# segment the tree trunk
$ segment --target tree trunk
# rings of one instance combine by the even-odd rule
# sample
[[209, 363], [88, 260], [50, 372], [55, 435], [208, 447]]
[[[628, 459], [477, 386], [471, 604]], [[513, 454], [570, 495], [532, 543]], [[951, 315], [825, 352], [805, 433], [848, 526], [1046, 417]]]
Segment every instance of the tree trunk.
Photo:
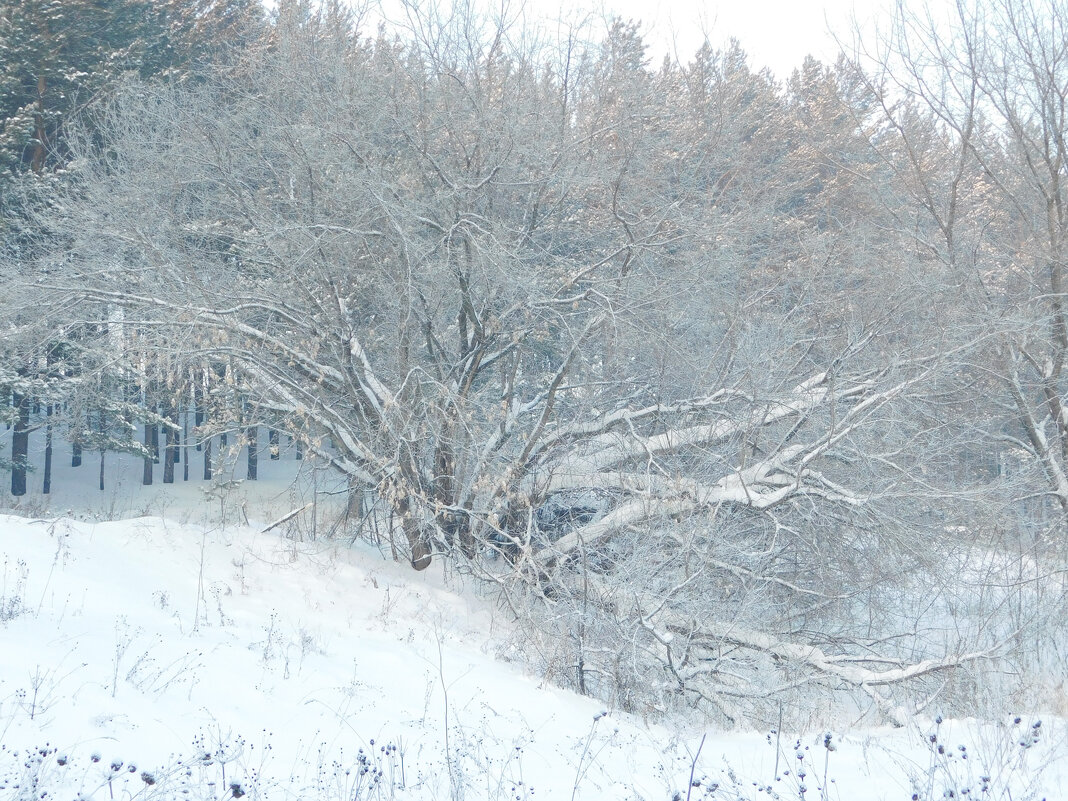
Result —
[[208, 481], [212, 479], [212, 438], [209, 436], [203, 440], [203, 480]]
[[167, 440], [167, 446], [173, 449], [173, 463], [178, 464], [182, 462], [180, 427], [179, 429], [181, 415], [179, 406], [173, 406], [169, 408], [168, 420], [176, 427], [168, 433]]
[[189, 433], [188, 420], [189, 414], [188, 409], [184, 409], [181, 415], [182, 430], [181, 435], [181, 448], [184, 452], [183, 467], [183, 481], [187, 482], [189, 479], [189, 470], [190, 456], [188, 448], [189, 442]]
[[162, 480], [164, 484], [170, 484], [174, 483], [174, 468], [176, 449], [173, 444], [174, 433], [168, 429], [166, 432], [167, 443], [165, 448], [163, 460], [163, 475]]
[[[159, 429], [158, 425], [153, 424], [150, 428], [150, 442], [146, 442], [150, 449], [153, 463], [160, 464], [160, 452]], [[155, 412], [159, 409], [154, 406], [151, 411]]]
[[[105, 488], [104, 481], [105, 459], [106, 449], [100, 449], [99, 472], [99, 490], [103, 492]], [[99, 414], [99, 431], [102, 439], [108, 426], [107, 425], [104, 411], [102, 409]], [[88, 418], [87, 423], [88, 426]]]
[[145, 448], [148, 453], [144, 458], [142, 484], [146, 486], [153, 484], [153, 465], [154, 461], [152, 455], [152, 433], [156, 426], [150, 426], [146, 423], [144, 431], [144, 444]]
[[363, 492], [362, 487], [355, 478], [350, 478], [348, 482], [348, 490], [346, 510], [346, 519], [361, 519], [363, 515], [362, 500]]
[[258, 461], [257, 440], [257, 426], [250, 426], [247, 430], [247, 480], [257, 480]]
[[438, 522], [445, 534], [446, 542], [450, 548], [459, 547], [465, 558], [472, 559], [477, 554], [471, 530], [469, 516], [454, 510], [457, 500], [455, 470], [455, 460], [450, 442], [453, 429], [451, 422], [444, 429], [435, 454], [435, 474], [433, 484], [435, 501], [443, 507], [438, 516]]
[[[177, 460], [177, 436], [175, 428], [168, 426], [165, 430], [165, 441], [163, 483], [169, 484], [174, 482], [174, 465]], [[176, 424], [176, 414], [173, 406], [167, 406], [164, 410], [164, 414], [169, 423]]]
[[34, 124], [36, 137], [31, 164], [31, 170], [36, 174], [40, 174], [43, 168], [46, 154], [47, 142], [47, 136], [45, 128], [45, 117], [44, 98], [47, 91], [47, 79], [43, 73], [37, 77], [37, 108], [34, 118]]
[[[205, 369], [204, 374], [204, 386], [202, 387], [195, 379], [195, 373], [192, 383], [194, 418], [194, 428], [199, 429], [203, 425], [205, 417], [205, 404], [207, 377], [207, 372]], [[198, 451], [202, 449], [202, 443], [198, 441], [196, 447]]]
[[43, 494], [50, 494], [51, 486], [52, 459], [53, 453], [53, 428], [52, 423], [53, 405], [48, 403], [46, 413], [48, 418], [45, 431], [44, 473], [43, 482]]
[[400, 518], [403, 530], [411, 552], [411, 566], [417, 570], [424, 570], [431, 564], [431, 551], [421, 528], [415, 517], [410, 511], [410, 505], [407, 498], [403, 498], [394, 502], [395, 515]]
[[21, 496], [26, 494], [26, 479], [28, 455], [28, 442], [31, 400], [28, 396], [13, 392], [13, 404], [17, 409], [17, 416], [12, 437], [12, 452], [11, 491], [12, 496]]

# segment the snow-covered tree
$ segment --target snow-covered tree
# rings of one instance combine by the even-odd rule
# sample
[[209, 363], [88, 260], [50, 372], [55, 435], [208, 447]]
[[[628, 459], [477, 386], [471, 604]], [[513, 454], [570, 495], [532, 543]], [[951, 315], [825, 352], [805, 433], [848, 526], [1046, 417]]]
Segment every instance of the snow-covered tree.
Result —
[[950, 20], [939, 22], [900, 11], [891, 46], [896, 55], [882, 65], [883, 86], [878, 91], [888, 132], [877, 145], [909, 187], [917, 217], [899, 219], [900, 227], [911, 226], [916, 245], [952, 288], [953, 307], [941, 307], [953, 314], [965, 339], [972, 343], [970, 382], [982, 387], [984, 400], [974, 417], [974, 441], [998, 464], [1008, 491], [1036, 513], [1030, 531], [1049, 541], [1058, 541], [1068, 512], [1068, 417], [1064, 406], [1068, 385], [1064, 371], [1068, 350], [1068, 313], [1064, 307], [1066, 244], [1068, 240], [1068, 191], [1065, 186], [1068, 67], [1065, 33], [1068, 7], [1059, 1], [1045, 6], [1002, 2], [991, 4], [958, 3]]
[[589, 693], [612, 694], [625, 706], [693, 699], [736, 719], [743, 705], [808, 686], [850, 687], [896, 719], [895, 684], [918, 682], [997, 647], [999, 631], [962, 631], [950, 641], [921, 635], [926, 610], [900, 609], [900, 598], [947, 582], [948, 508], [935, 489], [954, 440], [946, 435], [940, 382], [953, 372], [959, 339], [947, 337], [919, 275], [926, 262], [890, 211], [911, 200], [896, 171], [872, 149], [874, 92], [844, 63], [829, 71], [809, 63], [786, 94], [767, 74], [750, 71], [741, 48], [703, 49], [691, 65], [651, 71], [635, 28], [616, 22], [596, 49], [554, 51], [462, 4], [448, 18], [413, 9], [407, 38], [364, 38], [341, 7], [281, 6], [270, 43], [243, 63], [241, 92], [226, 80], [128, 86], [96, 111], [73, 144], [75, 190], [43, 222], [65, 246], [40, 263], [58, 308], [123, 309], [143, 353], [175, 353], [197, 365], [224, 364], [236, 425], [288, 428], [354, 485], [375, 493], [390, 514], [394, 548], [422, 570], [437, 553], [500, 584], [511, 600], [545, 612], [537, 628], [555, 669]]
[[[67, 187], [69, 151], [66, 139], [67, 125], [130, 75], [180, 82], [194, 76], [213, 60], [225, 63], [230, 55], [265, 35], [264, 9], [253, 0], [170, 0], [160, 3], [137, 0], [79, 0], [75, 2], [18, 1], [0, 2], [0, 270], [9, 291], [0, 312], [5, 341], [0, 356], [4, 364], [0, 385], [8, 398], [13, 391], [31, 405], [45, 404], [50, 413], [69, 407], [83, 410], [94, 364], [101, 364], [87, 349], [92, 342], [85, 318], [61, 314], [42, 320], [31, 291], [19, 285], [37, 252], [60, 245], [53, 237], [57, 232], [37, 225], [36, 212], [55, 205]], [[88, 428], [84, 413], [69, 421], [71, 438], [79, 448]], [[33, 425], [20, 411], [15, 450], [21, 450]], [[101, 409], [128, 402], [118, 397], [100, 398]], [[13, 473], [13, 492], [24, 492], [25, 476]], [[27, 387], [48, 388], [48, 401], [40, 394], [26, 395]], [[103, 337], [104, 348], [114, 344], [114, 337]], [[51, 435], [51, 416], [44, 429]]]

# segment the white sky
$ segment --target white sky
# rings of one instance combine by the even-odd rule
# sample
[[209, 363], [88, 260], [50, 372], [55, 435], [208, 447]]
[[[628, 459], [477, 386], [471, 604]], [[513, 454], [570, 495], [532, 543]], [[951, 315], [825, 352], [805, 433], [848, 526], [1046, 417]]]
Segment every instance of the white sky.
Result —
[[[597, 38], [605, 26], [602, 21], [614, 15], [641, 21], [653, 66], [667, 54], [675, 55], [683, 63], [688, 62], [706, 36], [714, 47], [721, 47], [731, 37], [738, 38], [755, 68], [769, 67], [779, 79], [786, 79], [808, 54], [832, 64], [840, 49], [831, 32], [835, 32], [847, 47], [852, 47], [854, 16], [861, 25], [866, 40], [873, 33], [875, 24], [886, 28], [895, 0], [719, 0], [475, 0], [480, 5], [499, 9], [503, 3], [512, 10], [522, 7], [527, 22], [560, 20], [574, 24], [588, 17], [594, 22], [590, 32]], [[397, 0], [378, 0], [387, 17], [404, 19]], [[407, 0], [412, 3], [435, 2], [446, 7], [450, 0]], [[908, 0], [908, 6], [919, 6], [923, 0]], [[928, 0], [936, 6], [945, 4], [948, 0]]]
[[[835, 31], [844, 43], [851, 43], [855, 0], [736, 0], [732, 2], [705, 2], [701, 0], [600, 0], [593, 6], [626, 18], [640, 19], [649, 32], [650, 51], [656, 62], [675, 45], [680, 61], [687, 62], [706, 36], [714, 46], [721, 46], [731, 37], [738, 38], [755, 68], [770, 67], [777, 76], [784, 79], [810, 54], [824, 61], [833, 61], [839, 50], [831, 31]], [[877, 14], [880, 2], [856, 3], [856, 16], [867, 26]], [[554, 0], [533, 0], [534, 5], [547, 5]]]

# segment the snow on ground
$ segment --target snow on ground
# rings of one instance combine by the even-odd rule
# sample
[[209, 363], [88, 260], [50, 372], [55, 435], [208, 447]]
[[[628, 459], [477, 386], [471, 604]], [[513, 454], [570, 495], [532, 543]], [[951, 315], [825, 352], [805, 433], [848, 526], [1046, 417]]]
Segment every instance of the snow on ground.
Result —
[[[69, 798], [490, 799], [641, 799], [764, 798], [898, 799], [940, 797], [946, 780], [979, 795], [988, 774], [987, 798], [1059, 797], [1068, 775], [1064, 721], [1030, 716], [995, 724], [926, 721], [911, 729], [835, 732], [826, 747], [825, 733], [705, 732], [694, 724], [673, 729], [603, 708], [596, 702], [544, 684], [508, 657], [508, 616], [439, 566], [417, 574], [370, 545], [323, 539], [301, 543], [262, 529], [282, 512], [306, 501], [309, 475], [290, 485], [283, 466], [263, 462], [267, 480], [234, 488], [235, 497], [210, 495], [204, 483], [145, 488], [111, 475], [115, 495], [98, 497], [60, 473], [53, 497], [27, 496], [18, 515], [0, 515], [0, 799]], [[108, 522], [109, 510], [150, 515]]]

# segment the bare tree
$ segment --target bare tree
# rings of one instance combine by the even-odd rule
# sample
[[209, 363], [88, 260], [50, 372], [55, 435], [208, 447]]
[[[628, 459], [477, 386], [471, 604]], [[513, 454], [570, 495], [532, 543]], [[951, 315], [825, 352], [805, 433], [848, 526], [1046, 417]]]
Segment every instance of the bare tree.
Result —
[[1044, 496], [1058, 508], [1060, 521], [1068, 511], [1068, 428], [1063, 408], [1066, 386], [1062, 368], [1068, 351], [1064, 304], [1065, 237], [1068, 232], [1064, 178], [1067, 81], [1065, 31], [1068, 9], [1060, 3], [1039, 7], [1031, 3], [959, 4], [949, 22], [901, 13], [883, 68], [884, 82], [879, 95], [896, 144], [899, 172], [905, 175], [927, 223], [915, 229], [920, 246], [949, 269], [957, 286], [958, 321], [976, 344], [977, 375], [989, 383], [997, 400], [987, 414], [988, 448], [999, 453], [1002, 463], [1031, 472], [1033, 482], [1022, 492]]

